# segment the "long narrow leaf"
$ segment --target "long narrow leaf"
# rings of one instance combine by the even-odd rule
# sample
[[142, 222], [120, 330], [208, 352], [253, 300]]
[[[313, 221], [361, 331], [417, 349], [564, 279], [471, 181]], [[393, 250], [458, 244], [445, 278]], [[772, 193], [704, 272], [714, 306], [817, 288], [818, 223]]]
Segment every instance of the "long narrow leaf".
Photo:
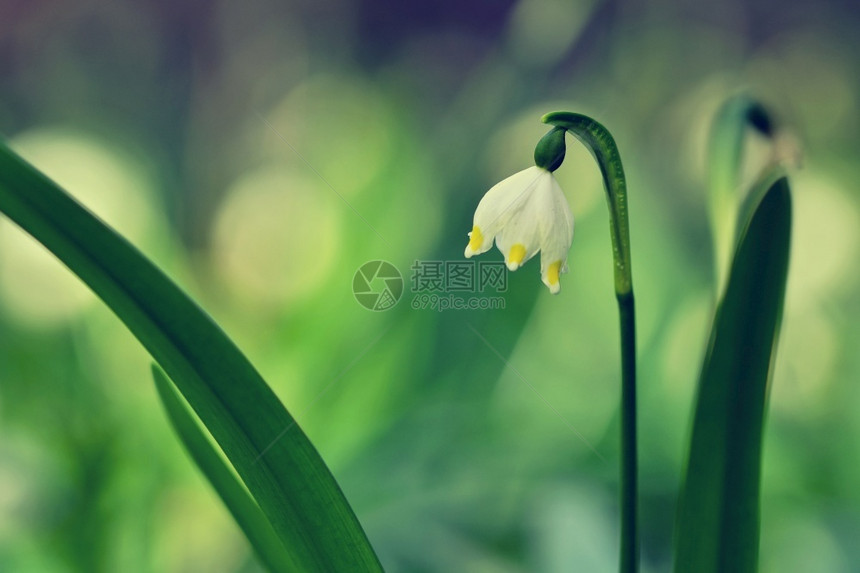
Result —
[[254, 548], [262, 562], [273, 572], [289, 571], [294, 567], [283, 545], [259, 507], [211, 444], [174, 391], [172, 384], [160, 368], [153, 364], [152, 372], [157, 390], [172, 426], [189, 454], [216, 491]]
[[678, 573], [753, 572], [757, 570], [759, 531], [759, 498], [762, 439], [768, 385], [781, 317], [788, 266], [791, 217], [791, 203], [788, 182], [783, 176], [775, 181], [771, 177], [763, 180], [768, 187], [766, 193], [753, 192], [760, 200], [742, 234], [732, 263], [725, 295], [717, 311], [700, 380], [684, 486], [681, 493], [677, 523], [675, 569]]
[[380, 565], [355, 516], [327, 467], [302, 431], [252, 365], [208, 315], [135, 248], [82, 207], [46, 177], [0, 143], [0, 210], [54, 253], [112, 309], [164, 369], [228, 457], [278, 534], [298, 571], [379, 571]]

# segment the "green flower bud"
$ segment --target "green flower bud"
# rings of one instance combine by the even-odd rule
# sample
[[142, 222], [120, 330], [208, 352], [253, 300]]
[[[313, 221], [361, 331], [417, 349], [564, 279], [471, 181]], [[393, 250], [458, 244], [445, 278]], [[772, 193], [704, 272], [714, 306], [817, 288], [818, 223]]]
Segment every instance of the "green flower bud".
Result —
[[565, 141], [565, 135], [566, 129], [562, 127], [555, 127], [540, 139], [535, 149], [534, 155], [535, 165], [550, 172], [555, 171], [562, 163], [564, 159], [566, 150]]

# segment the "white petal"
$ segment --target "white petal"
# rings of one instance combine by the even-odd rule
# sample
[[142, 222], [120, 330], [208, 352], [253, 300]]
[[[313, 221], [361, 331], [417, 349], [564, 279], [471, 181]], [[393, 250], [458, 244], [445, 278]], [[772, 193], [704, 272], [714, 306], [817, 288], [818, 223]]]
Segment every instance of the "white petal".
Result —
[[477, 229], [479, 241], [470, 241], [465, 251], [466, 258], [485, 252], [491, 248], [495, 235], [516, 215], [528, 198], [535, 185], [546, 171], [534, 166], [519, 172], [492, 187], [481, 200], [476, 210], [473, 221], [473, 232], [468, 234], [471, 238]]
[[541, 233], [542, 219], [545, 215], [540, 198], [549, 192], [553, 178], [549, 172], [541, 169], [533, 189], [526, 199], [512, 215], [496, 237], [497, 246], [504, 256], [509, 270], [514, 271], [536, 254], [541, 247]]
[[551, 183], [545, 193], [541, 193], [539, 197], [542, 204], [541, 208], [543, 212], [540, 241], [541, 255], [541, 276], [544, 283], [549, 287], [551, 292], [556, 293], [560, 291], [559, 275], [568, 271], [566, 263], [573, 236], [574, 220], [568, 202], [556, 180], [552, 177]]

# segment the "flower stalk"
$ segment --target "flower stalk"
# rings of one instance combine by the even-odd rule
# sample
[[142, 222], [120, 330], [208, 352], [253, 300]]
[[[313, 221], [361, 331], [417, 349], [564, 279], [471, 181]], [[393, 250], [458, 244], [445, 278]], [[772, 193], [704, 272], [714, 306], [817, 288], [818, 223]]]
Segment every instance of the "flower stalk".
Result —
[[621, 349], [621, 456], [620, 489], [621, 521], [620, 544], [620, 572], [625, 573], [635, 573], [639, 568], [637, 436], [635, 310], [632, 279], [626, 181], [619, 152], [611, 134], [603, 125], [586, 116], [568, 112], [554, 112], [543, 116], [542, 121], [559, 129], [564, 129], [583, 143], [595, 157], [603, 177], [610, 217], [610, 230], [613, 250], [615, 291], [619, 308]]
[[609, 131], [599, 123], [587, 116], [566, 112], [554, 112], [543, 116], [542, 121], [554, 127], [537, 143], [534, 154], [535, 165], [511, 176], [497, 184], [484, 195], [476, 209], [464, 256], [468, 258], [486, 252], [495, 243], [504, 256], [508, 269], [514, 272], [537, 253], [541, 252], [541, 278], [552, 294], [560, 293], [560, 275], [567, 272], [567, 256], [572, 242], [574, 222], [570, 207], [552, 173], [561, 166], [566, 153], [565, 134], [569, 132], [586, 146], [595, 158], [602, 174], [607, 194], [614, 263], [614, 279], [620, 319], [621, 343], [621, 456], [620, 489], [621, 522], [620, 569], [622, 573], [638, 572], [639, 537], [638, 530], [635, 313], [632, 279], [626, 181], [618, 149]]
[[744, 144], [749, 127], [775, 142], [776, 128], [774, 119], [764, 106], [745, 94], [739, 94], [726, 101], [717, 113], [713, 123], [708, 144], [708, 188], [709, 212], [714, 244], [714, 259], [717, 301], [721, 298], [728, 279], [728, 273], [737, 240], [739, 210], [742, 199], [740, 191]]

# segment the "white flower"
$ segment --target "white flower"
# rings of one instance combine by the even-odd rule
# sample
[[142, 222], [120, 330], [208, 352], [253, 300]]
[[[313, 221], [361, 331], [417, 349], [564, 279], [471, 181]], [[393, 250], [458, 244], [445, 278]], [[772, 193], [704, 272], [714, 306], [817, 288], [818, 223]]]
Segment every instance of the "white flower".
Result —
[[572, 242], [574, 221], [569, 205], [553, 174], [544, 168], [534, 166], [515, 174], [492, 187], [484, 196], [476, 209], [470, 241], [465, 250], [466, 259], [491, 249], [494, 240], [504, 256], [508, 269], [514, 271], [541, 250], [541, 278], [554, 295], [560, 291], [559, 275], [567, 271], [566, 259]]

